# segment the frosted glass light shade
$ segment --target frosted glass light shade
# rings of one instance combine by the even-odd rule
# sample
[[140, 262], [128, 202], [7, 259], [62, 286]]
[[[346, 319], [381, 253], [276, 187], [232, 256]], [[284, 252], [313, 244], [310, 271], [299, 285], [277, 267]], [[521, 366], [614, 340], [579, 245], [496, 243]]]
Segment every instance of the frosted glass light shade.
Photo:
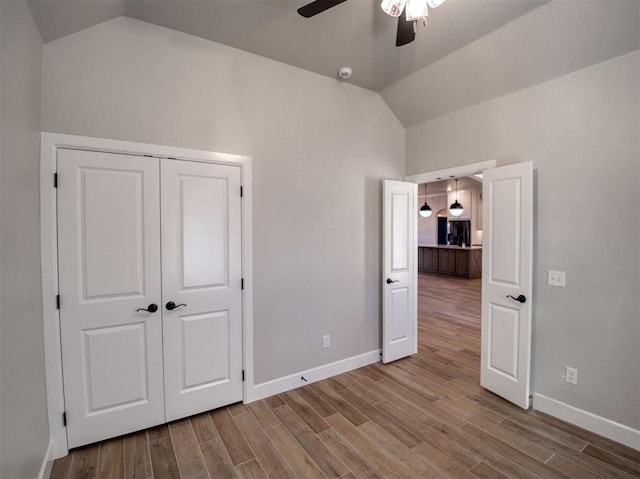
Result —
[[408, 0], [406, 6], [406, 21], [414, 21], [428, 16], [428, 11], [427, 4], [426, 0]]
[[456, 200], [455, 202], [450, 205], [449, 212], [452, 216], [458, 217], [461, 216], [464, 210], [462, 205]]
[[433, 212], [430, 206], [425, 202], [423, 206], [420, 208], [419, 213], [421, 217], [427, 218], [431, 216]]
[[430, 8], [436, 8], [442, 4], [446, 0], [426, 0], [426, 2]]
[[398, 17], [402, 12], [408, 0], [382, 0], [381, 7], [384, 12], [389, 15], [393, 17]]

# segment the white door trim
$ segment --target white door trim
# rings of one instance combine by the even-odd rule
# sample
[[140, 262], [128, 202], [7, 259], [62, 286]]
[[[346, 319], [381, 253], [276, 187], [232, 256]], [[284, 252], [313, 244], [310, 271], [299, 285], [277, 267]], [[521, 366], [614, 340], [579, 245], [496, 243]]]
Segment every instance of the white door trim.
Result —
[[242, 274], [244, 285], [242, 304], [243, 312], [243, 368], [245, 372], [243, 396], [246, 402], [254, 385], [253, 312], [252, 203], [252, 180], [251, 157], [245, 156], [174, 147], [62, 134], [42, 132], [41, 137], [40, 191], [41, 213], [41, 256], [45, 367], [50, 438], [52, 446], [52, 459], [62, 457], [68, 453], [66, 430], [62, 422], [62, 415], [65, 409], [63, 392], [59, 313], [56, 307], [56, 297], [58, 289], [57, 234], [56, 192], [53, 183], [58, 148], [82, 149], [125, 154], [146, 155], [162, 158], [167, 158], [241, 166], [244, 201], [242, 203]]
[[421, 173], [404, 177], [403, 181], [420, 184], [444, 180], [451, 178], [457, 178], [471, 176], [480, 173], [484, 170], [494, 168], [497, 166], [497, 161], [494, 159], [490, 160], [449, 168]]

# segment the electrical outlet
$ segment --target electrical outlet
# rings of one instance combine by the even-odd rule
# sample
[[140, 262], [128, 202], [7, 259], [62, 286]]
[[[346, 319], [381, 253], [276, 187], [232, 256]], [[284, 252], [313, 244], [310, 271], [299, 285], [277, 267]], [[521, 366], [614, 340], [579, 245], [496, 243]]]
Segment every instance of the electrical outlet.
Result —
[[329, 348], [330, 346], [330, 335], [324, 335], [323, 338], [323, 348]]
[[569, 384], [577, 385], [578, 375], [578, 370], [567, 366], [566, 368], [565, 377], [566, 382], [571, 383]]
[[566, 283], [566, 273], [563, 271], [558, 271], [548, 270], [548, 285], [552, 286], [561, 287], [565, 287]]

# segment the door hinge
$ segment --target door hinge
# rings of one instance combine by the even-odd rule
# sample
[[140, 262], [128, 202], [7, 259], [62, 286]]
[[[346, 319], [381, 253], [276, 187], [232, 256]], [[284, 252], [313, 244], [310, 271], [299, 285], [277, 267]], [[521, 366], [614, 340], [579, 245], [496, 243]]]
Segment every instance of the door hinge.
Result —
[[58, 186], [58, 173], [54, 173], [54, 177], [53, 184], [54, 188], [57, 188]]
[[246, 381], [245, 380], [245, 371], [243, 368], [242, 373], [242, 382]]
[[243, 186], [240, 186], [240, 196], [243, 197]]
[[58, 295], [60, 294], [56, 295], [56, 309], [60, 310], [60, 295]]
[[241, 289], [244, 290], [244, 278], [242, 278], [241, 281]]
[[68, 426], [67, 425], [67, 419], [66, 412], [67, 411], [63, 412], [62, 417], [62, 422], [64, 427]]

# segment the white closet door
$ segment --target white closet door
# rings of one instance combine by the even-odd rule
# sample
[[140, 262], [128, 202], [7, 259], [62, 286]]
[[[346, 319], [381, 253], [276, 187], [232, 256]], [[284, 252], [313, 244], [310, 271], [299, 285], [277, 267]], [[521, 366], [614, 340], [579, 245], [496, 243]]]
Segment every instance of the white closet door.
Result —
[[[241, 207], [241, 172], [240, 167], [163, 159], [161, 163], [162, 256], [165, 386], [166, 417], [168, 421], [242, 400]], [[179, 306], [174, 309], [167, 307], [170, 301]]]
[[164, 422], [161, 308], [154, 312], [136, 311], [151, 304], [161, 306], [160, 267], [159, 159], [86, 151], [59, 149], [58, 154], [58, 238], [61, 335], [68, 442], [70, 448], [152, 426]]

